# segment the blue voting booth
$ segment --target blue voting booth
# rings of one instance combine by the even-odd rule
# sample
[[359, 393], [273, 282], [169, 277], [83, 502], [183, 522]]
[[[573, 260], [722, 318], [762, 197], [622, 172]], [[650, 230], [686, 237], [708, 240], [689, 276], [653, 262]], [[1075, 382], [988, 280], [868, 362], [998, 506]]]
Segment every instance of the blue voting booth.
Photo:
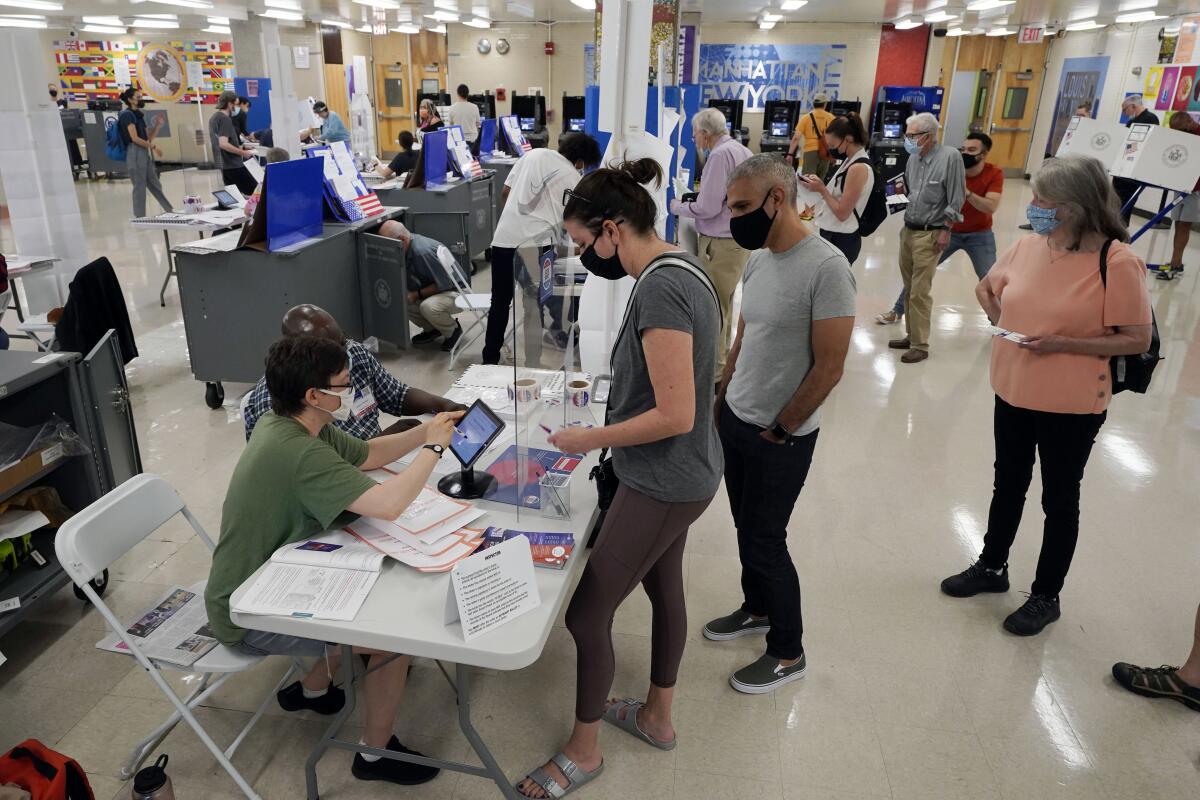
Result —
[[442, 129], [426, 133], [422, 139], [422, 154], [425, 177], [425, 187], [431, 187], [446, 183], [446, 177], [448, 166], [449, 131]]
[[287, 161], [267, 165], [265, 174], [263, 203], [266, 214], [267, 251], [273, 252], [321, 235], [323, 227], [324, 180], [322, 158], [313, 158]]
[[270, 128], [272, 123], [269, 99], [270, 99], [271, 79], [263, 77], [236, 77], [234, 81], [234, 91], [240, 96], [245, 97], [251, 101], [251, 107], [247, 119], [247, 131], [253, 132]]

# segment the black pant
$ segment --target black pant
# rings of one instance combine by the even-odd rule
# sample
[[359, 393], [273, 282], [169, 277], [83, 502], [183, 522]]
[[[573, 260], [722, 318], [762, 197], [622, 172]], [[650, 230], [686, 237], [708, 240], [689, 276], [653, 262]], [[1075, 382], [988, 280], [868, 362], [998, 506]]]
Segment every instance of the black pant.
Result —
[[859, 232], [848, 233], [828, 231], [821, 229], [820, 236], [841, 251], [852, 266], [861, 252], [862, 238]]
[[[1112, 178], [1113, 187], [1120, 200], [1120, 206], [1123, 209], [1140, 185], [1137, 181], [1125, 178]], [[1128, 226], [1132, 211], [1132, 207], [1129, 213], [1122, 213], [1123, 219]]]
[[770, 628], [766, 638], [768, 655], [783, 660], [798, 659], [803, 652], [801, 598], [798, 576], [787, 548], [787, 525], [808, 473], [817, 440], [817, 431], [798, 437], [791, 437], [786, 444], [774, 444], [760, 437], [763, 429], [741, 420], [724, 404], [720, 412], [719, 432], [725, 458], [725, 482], [738, 539], [739, 555], [742, 567], [741, 583], [744, 596], [743, 611], [749, 614], [769, 617]]
[[491, 250], [491, 303], [488, 315], [482, 358], [484, 364], [498, 364], [514, 296], [514, 279], [513, 268], [516, 249], [493, 246]]
[[244, 166], [229, 168], [222, 168], [221, 172], [224, 185], [234, 184], [244, 196], [248, 197], [256, 190], [258, 183], [256, 180]]
[[1031, 593], [1054, 596], [1061, 592], [1078, 540], [1080, 484], [1095, 439], [1107, 414], [1072, 414], [1037, 411], [1012, 406], [997, 396], [994, 415], [994, 432], [996, 452], [994, 490], [981, 559], [989, 566], [997, 569], [1005, 565], [1020, 522], [1036, 454], [1041, 461], [1042, 505], [1045, 515], [1043, 540]]

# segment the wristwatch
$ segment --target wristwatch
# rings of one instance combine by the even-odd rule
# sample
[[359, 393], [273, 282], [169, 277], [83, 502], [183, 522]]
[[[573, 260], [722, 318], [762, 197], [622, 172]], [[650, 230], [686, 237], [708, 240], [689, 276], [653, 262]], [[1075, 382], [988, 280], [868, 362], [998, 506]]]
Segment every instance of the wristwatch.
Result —
[[444, 453], [445, 449], [442, 445], [436, 444], [425, 444], [422, 449], [427, 449], [433, 451], [438, 457], [440, 459]]
[[769, 429], [773, 436], [779, 439], [786, 441], [790, 436], [790, 431], [777, 421], [776, 421], [770, 429]]

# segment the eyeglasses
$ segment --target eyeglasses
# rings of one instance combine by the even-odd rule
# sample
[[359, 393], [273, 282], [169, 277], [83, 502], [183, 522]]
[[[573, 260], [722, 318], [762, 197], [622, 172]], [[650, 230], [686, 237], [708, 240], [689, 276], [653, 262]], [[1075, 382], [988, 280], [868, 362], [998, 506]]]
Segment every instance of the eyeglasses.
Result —
[[568, 205], [572, 199], [591, 205], [592, 201], [588, 198], [575, 192], [571, 188], [566, 188], [563, 193], [562, 202], [564, 207]]
[[353, 388], [353, 384], [331, 385], [333, 384], [322, 387], [318, 387], [324, 390], [343, 390]]

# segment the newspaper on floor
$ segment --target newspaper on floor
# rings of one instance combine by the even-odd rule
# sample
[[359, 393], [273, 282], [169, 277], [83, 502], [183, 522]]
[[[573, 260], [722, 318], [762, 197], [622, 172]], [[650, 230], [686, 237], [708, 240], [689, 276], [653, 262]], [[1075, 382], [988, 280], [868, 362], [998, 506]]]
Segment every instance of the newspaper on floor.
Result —
[[[126, 632], [146, 657], [154, 661], [185, 667], [189, 667], [218, 643], [209, 629], [203, 594], [205, 581], [186, 589], [177, 585], [168, 591], [153, 608], [143, 614], [127, 628]], [[114, 632], [97, 643], [96, 648], [113, 652], [131, 654], [126, 644]]]

